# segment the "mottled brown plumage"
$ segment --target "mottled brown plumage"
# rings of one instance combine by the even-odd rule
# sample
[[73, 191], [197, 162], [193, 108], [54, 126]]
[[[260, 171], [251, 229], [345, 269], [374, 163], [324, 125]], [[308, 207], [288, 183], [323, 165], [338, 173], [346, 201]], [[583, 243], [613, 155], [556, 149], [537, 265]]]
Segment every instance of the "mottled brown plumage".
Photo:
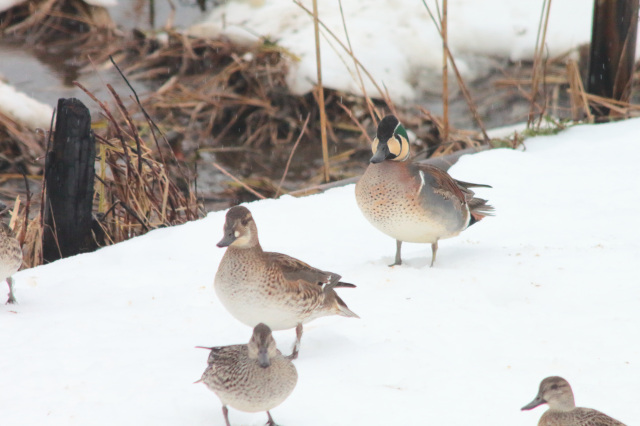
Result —
[[266, 411], [269, 419], [268, 425], [275, 425], [269, 411], [282, 403], [291, 393], [297, 384], [297, 372], [295, 366], [277, 350], [276, 343], [268, 326], [261, 323], [254, 328], [253, 334], [248, 344], [234, 345], [219, 347], [205, 348], [210, 350], [207, 367], [200, 380], [219, 397], [223, 405], [223, 413], [226, 425], [230, 426], [227, 405], [244, 412], [255, 412]]
[[455, 180], [444, 171], [434, 166], [411, 162], [409, 158], [410, 151], [406, 132], [395, 116], [390, 115], [381, 120], [372, 148], [374, 153], [370, 164], [356, 186], [356, 200], [365, 218], [375, 227], [396, 240], [397, 247], [394, 265], [401, 265], [401, 246], [403, 241], [419, 243], [430, 243], [432, 247], [432, 267], [435, 260], [439, 240], [456, 236], [464, 229], [492, 213], [493, 207], [489, 206], [486, 200], [475, 198], [471, 187], [487, 187], [489, 186]]
[[568, 382], [563, 378], [556, 376], [546, 378], [541, 382], [537, 396], [533, 401], [522, 408], [522, 410], [530, 410], [540, 405], [547, 403], [550, 407], [541, 417], [537, 426], [625, 426], [624, 424], [599, 411], [588, 408], [576, 407], [572, 390]]
[[3, 222], [0, 221], [0, 282], [6, 280], [9, 287], [9, 294], [7, 304], [17, 303], [13, 291], [13, 282], [12, 275], [18, 271], [22, 263], [23, 257], [22, 251], [19, 243], [12, 229]]
[[261, 322], [276, 330], [296, 328], [297, 338], [292, 357], [297, 357], [302, 331], [302, 324], [319, 317], [330, 315], [339, 315], [349, 317], [358, 317], [335, 292], [335, 287], [356, 287], [351, 284], [340, 282], [341, 275], [315, 268], [299, 260], [280, 253], [264, 252], [260, 246], [256, 224], [249, 210], [241, 205], [227, 211], [223, 239], [218, 243], [218, 247], [228, 247], [221, 261], [215, 279], [214, 287], [219, 298], [227, 310], [240, 321], [252, 327]]

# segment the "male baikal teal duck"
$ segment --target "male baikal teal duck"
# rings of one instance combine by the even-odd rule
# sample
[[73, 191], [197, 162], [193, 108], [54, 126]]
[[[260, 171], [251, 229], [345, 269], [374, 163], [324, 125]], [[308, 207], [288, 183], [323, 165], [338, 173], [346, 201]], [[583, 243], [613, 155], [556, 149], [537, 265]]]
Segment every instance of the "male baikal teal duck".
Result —
[[624, 424], [596, 410], [587, 408], [576, 407], [572, 390], [568, 382], [560, 377], [554, 376], [545, 378], [540, 384], [539, 391], [536, 397], [533, 401], [522, 408], [522, 410], [530, 410], [545, 403], [549, 405], [549, 409], [542, 415], [537, 426], [625, 426]]
[[276, 343], [268, 326], [261, 323], [254, 328], [253, 334], [248, 344], [233, 345], [220, 347], [205, 348], [211, 351], [208, 360], [208, 366], [198, 382], [202, 382], [219, 397], [223, 405], [223, 413], [226, 425], [230, 426], [227, 406], [246, 412], [255, 412], [266, 411], [269, 419], [267, 425], [275, 425], [269, 411], [284, 402], [296, 386], [298, 376], [295, 366], [277, 350]]
[[491, 186], [469, 183], [453, 179], [444, 171], [434, 166], [409, 161], [410, 148], [406, 130], [394, 115], [388, 115], [380, 121], [372, 147], [374, 154], [367, 169], [356, 185], [356, 200], [366, 219], [376, 228], [396, 240], [396, 250], [395, 261], [391, 266], [402, 264], [401, 249], [402, 242], [430, 243], [432, 247], [432, 256], [431, 267], [434, 264], [439, 240], [456, 236], [462, 231], [493, 212], [493, 208], [484, 199], [476, 198], [470, 188]]
[[334, 291], [338, 287], [356, 287], [352, 284], [340, 282], [341, 276], [335, 273], [317, 269], [299, 260], [280, 253], [264, 252], [259, 242], [257, 227], [250, 211], [242, 206], [236, 206], [227, 211], [222, 240], [218, 243], [218, 247], [228, 247], [219, 265], [214, 284], [215, 291], [223, 305], [235, 318], [252, 327], [259, 323], [264, 323], [274, 330], [281, 330], [295, 328], [297, 337], [291, 358], [297, 357], [304, 324], [319, 317], [331, 315], [359, 318]]

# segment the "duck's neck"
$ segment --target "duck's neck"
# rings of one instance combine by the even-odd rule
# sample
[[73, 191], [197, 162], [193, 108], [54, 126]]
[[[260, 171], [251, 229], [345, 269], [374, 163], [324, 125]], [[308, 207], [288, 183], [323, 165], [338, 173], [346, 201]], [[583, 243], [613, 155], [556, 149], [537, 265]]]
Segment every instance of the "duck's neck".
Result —
[[548, 402], [550, 409], [560, 411], [570, 411], [576, 408], [574, 398], [572, 394], [566, 394], [557, 397], [552, 400]]
[[253, 241], [241, 246], [236, 246], [232, 245], [227, 248], [240, 254], [252, 254], [259, 253], [259, 254], [263, 253], [263, 249], [258, 241], [253, 242]]

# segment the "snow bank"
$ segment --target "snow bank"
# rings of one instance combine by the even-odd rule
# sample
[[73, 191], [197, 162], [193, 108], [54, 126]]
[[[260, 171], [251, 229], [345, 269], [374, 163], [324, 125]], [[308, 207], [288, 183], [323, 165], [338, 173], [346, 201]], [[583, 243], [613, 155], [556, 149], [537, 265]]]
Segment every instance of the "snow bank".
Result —
[[53, 108], [32, 98], [9, 85], [0, 81], [0, 112], [17, 122], [31, 129], [43, 128], [48, 130], [53, 112]]
[[[342, 0], [342, 6], [353, 52], [379, 85], [387, 88], [395, 102], [413, 102], [423, 92], [441, 92], [442, 44], [441, 39], [422, 2], [414, 0]], [[541, 2], [537, 0], [508, 1], [502, 0], [450, 0], [448, 10], [449, 43], [463, 76], [467, 79], [481, 78], [496, 64], [492, 58], [508, 58], [512, 60], [531, 59], [534, 53], [537, 31], [541, 13]], [[293, 63], [288, 82], [293, 91], [300, 94], [308, 92], [316, 81], [315, 47], [312, 18], [292, 1], [264, 0], [260, 1], [230, 1], [214, 9], [206, 21], [192, 27], [191, 33], [203, 36], [215, 36], [223, 33], [236, 40], [247, 42], [266, 37], [300, 57], [300, 61]], [[552, 56], [567, 52], [590, 40], [590, 34], [593, 5], [582, 0], [558, 0], [553, 2], [547, 37], [547, 53]], [[354, 70], [353, 61], [327, 32], [323, 31], [321, 42], [324, 86], [360, 94], [360, 86]], [[338, 2], [319, 1], [319, 18], [343, 43], [348, 44]], [[379, 96], [373, 84], [365, 78], [365, 88], [370, 95]], [[312, 0], [305, 0], [301, 2], [311, 11]], [[428, 0], [431, 10], [436, 13], [435, 0]]]

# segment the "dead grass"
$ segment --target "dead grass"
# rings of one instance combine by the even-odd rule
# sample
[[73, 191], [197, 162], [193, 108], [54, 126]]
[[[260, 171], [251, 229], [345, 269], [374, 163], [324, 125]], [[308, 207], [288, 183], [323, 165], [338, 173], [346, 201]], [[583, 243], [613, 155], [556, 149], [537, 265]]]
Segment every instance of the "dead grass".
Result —
[[[143, 111], [129, 111], [116, 91], [108, 86], [116, 105], [116, 112], [112, 111], [108, 104], [97, 99], [80, 85], [76, 84], [81, 88], [100, 105], [107, 120], [107, 130], [101, 134], [95, 134], [98, 144], [99, 162], [96, 193], [97, 217], [103, 236], [98, 231], [96, 236], [100, 244], [108, 244], [128, 239], [145, 233], [150, 230], [182, 223], [196, 219], [200, 216], [195, 193], [189, 176], [180, 168], [175, 158], [167, 159], [162, 154], [161, 145], [169, 146], [168, 141], [158, 132], [154, 122], [150, 118], [134, 120], [134, 113]], [[171, 176], [169, 170], [171, 161], [186, 184], [180, 189], [176, 183], [176, 176]]]
[[10, 9], [2, 14], [0, 29], [4, 36], [11, 41], [19, 41], [38, 46], [50, 48], [54, 45], [60, 46], [67, 45], [79, 46], [83, 44], [85, 55], [89, 49], [97, 52], [104, 51], [104, 46], [117, 37], [117, 31], [106, 10], [100, 7], [92, 7], [80, 0], [31, 0], [22, 5]]
[[[636, 88], [640, 79], [640, 73], [636, 73], [632, 81], [632, 92], [636, 93], [630, 102], [619, 101], [590, 94], [585, 90], [584, 80], [587, 74], [588, 50], [586, 46], [580, 49], [580, 57], [576, 60], [569, 58], [569, 53], [562, 55], [542, 60], [541, 71], [535, 71], [535, 67], [525, 66], [518, 68], [510, 75], [505, 74], [505, 78], [496, 81], [496, 89], [501, 90], [516, 88], [519, 94], [531, 104], [531, 120], [533, 129], [538, 128], [543, 119], [579, 123], [585, 122], [592, 123], [597, 119], [592, 113], [593, 108], [608, 108], [611, 112], [610, 116], [601, 117], [596, 121], [607, 121], [638, 117], [640, 113]], [[533, 91], [532, 87], [537, 84], [538, 88]]]
[[[169, 41], [162, 45], [150, 39], [141, 41], [136, 49], [131, 49], [119, 58], [124, 64], [125, 73], [133, 79], [154, 79], [159, 87], [142, 102], [151, 114], [165, 126], [185, 135], [182, 151], [187, 161], [196, 158], [199, 151], [213, 151], [228, 165], [234, 166], [230, 157], [263, 157], [269, 151], [269, 161], [275, 171], [283, 169], [291, 151], [291, 147], [301, 134], [300, 149], [320, 153], [319, 143], [321, 135], [319, 126], [309, 126], [303, 131], [305, 117], [310, 116], [310, 123], [319, 122], [320, 112], [313, 95], [295, 96], [288, 91], [285, 80], [289, 61], [296, 61], [294, 56], [266, 40], [254, 46], [238, 46], [225, 39], [214, 40], [196, 39], [170, 33]], [[329, 151], [338, 152], [338, 164], [333, 164], [336, 154], [331, 155], [329, 172], [331, 180], [346, 178], [344, 170], [358, 170], [362, 167], [350, 168], [349, 161], [362, 162], [361, 155], [369, 150], [369, 135], [375, 132], [376, 123], [370, 116], [373, 107], [380, 116], [388, 107], [389, 100], [374, 100], [326, 89], [325, 105]], [[407, 122], [409, 128], [417, 128], [420, 148], [439, 152], [441, 130], [425, 129], [433, 124], [433, 117], [413, 108], [394, 108], [398, 115]], [[297, 177], [307, 180], [321, 172], [321, 165], [314, 159], [308, 166], [311, 172]], [[453, 139], [453, 146], [468, 147], [469, 135], [461, 139]], [[269, 179], [281, 179], [279, 173], [267, 175]], [[276, 192], [259, 191], [266, 196], [273, 196]], [[239, 178], [250, 178], [251, 172], [247, 175], [241, 172]], [[274, 188], [279, 187], [275, 183], [267, 186]]]

